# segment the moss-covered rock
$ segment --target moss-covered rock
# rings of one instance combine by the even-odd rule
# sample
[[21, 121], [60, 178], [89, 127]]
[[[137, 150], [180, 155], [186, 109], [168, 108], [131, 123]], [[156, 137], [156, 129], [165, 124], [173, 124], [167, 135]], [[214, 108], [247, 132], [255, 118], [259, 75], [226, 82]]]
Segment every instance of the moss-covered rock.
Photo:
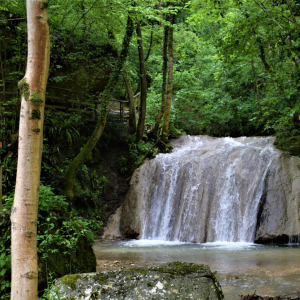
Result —
[[187, 299], [220, 300], [224, 299], [221, 287], [216, 278], [208, 266], [189, 263], [174, 262], [170, 263], [162, 264], [127, 269], [120, 271], [114, 271], [66, 276], [57, 281], [52, 290], [52, 295], [53, 299], [61, 298], [86, 299], [159, 299]]

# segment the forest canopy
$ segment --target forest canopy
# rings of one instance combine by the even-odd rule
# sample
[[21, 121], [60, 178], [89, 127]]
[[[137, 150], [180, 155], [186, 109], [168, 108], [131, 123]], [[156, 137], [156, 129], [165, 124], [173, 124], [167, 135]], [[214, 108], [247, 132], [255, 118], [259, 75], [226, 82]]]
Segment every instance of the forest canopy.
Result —
[[[183, 134], [225, 137], [276, 135], [276, 147], [295, 155], [300, 155], [300, 4], [295, 0], [224, 0], [160, 1], [72, 0], [49, 0], [43, 8], [49, 10], [50, 50], [50, 69], [46, 93], [40, 202], [39, 221], [47, 233], [47, 245], [38, 236], [39, 256], [54, 262], [54, 254], [62, 249], [70, 258], [66, 269], [53, 271], [54, 276], [61, 276], [73, 268], [83, 271], [74, 263], [78, 244], [86, 237], [92, 244], [93, 235], [100, 235], [102, 224], [118, 206], [124, 197], [131, 173], [146, 159], [154, 157], [157, 153], [170, 151], [169, 140]], [[5, 0], [0, 3], [0, 141], [0, 160], [3, 170], [3, 209], [0, 213], [0, 266], [5, 268], [0, 273], [0, 290], [9, 293], [10, 255], [9, 211], [12, 204], [16, 178], [19, 121], [22, 86], [18, 82], [25, 76], [27, 56], [27, 28], [26, 3], [22, 0]], [[73, 244], [66, 244], [54, 234], [59, 226], [63, 237], [76, 237]], [[40, 282], [43, 289], [48, 285], [48, 275], [43, 270], [43, 277]], [[57, 204], [56, 208], [48, 208], [50, 198]], [[31, 95], [31, 100], [40, 101], [38, 95]], [[37, 109], [34, 118], [40, 117]]]

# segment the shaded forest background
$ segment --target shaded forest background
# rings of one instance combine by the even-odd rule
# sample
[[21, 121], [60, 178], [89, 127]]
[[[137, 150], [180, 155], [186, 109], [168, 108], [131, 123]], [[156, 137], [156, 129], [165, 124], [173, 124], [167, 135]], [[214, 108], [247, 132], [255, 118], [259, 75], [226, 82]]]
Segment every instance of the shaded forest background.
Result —
[[[173, 28], [174, 67], [169, 139], [182, 134], [238, 137], [245, 136], [276, 135], [276, 147], [295, 155], [300, 155], [300, 68], [300, 4], [295, 0], [266, 0], [262, 1], [246, 0], [238, 1], [232, 0], [155, 1], [58, 0], [49, 2], [49, 22], [51, 38], [51, 62], [46, 101], [44, 140], [39, 211], [38, 238], [40, 269], [40, 291], [49, 288], [53, 279], [68, 273], [93, 271], [96, 267], [96, 261], [91, 248], [95, 236], [99, 236], [109, 215], [115, 211], [125, 197], [132, 172], [147, 158], [152, 158], [159, 152], [170, 151], [169, 145], [153, 132], [156, 117], [161, 107], [163, 74], [163, 44], [165, 28]], [[0, 212], [0, 299], [9, 298], [10, 258], [10, 229], [9, 212], [12, 204], [16, 173], [20, 106], [20, 96], [16, 83], [24, 77], [27, 51], [27, 35], [25, 1], [11, 0], [0, 5], [0, 142], [0, 161], [3, 165], [3, 202]], [[118, 106], [111, 104], [104, 133], [94, 149], [77, 171], [72, 202], [67, 201], [64, 191], [64, 181], [66, 170], [88, 140], [96, 126], [103, 93], [115, 69], [125, 33], [128, 16], [133, 20], [135, 30], [138, 23], [141, 29], [146, 72], [147, 96], [146, 122], [142, 139], [137, 139], [135, 134], [130, 134], [127, 118], [120, 118], [116, 113]], [[138, 47], [139, 38], [134, 30], [126, 60], [111, 98], [128, 101], [130, 88], [136, 96], [141, 90], [140, 61]]]

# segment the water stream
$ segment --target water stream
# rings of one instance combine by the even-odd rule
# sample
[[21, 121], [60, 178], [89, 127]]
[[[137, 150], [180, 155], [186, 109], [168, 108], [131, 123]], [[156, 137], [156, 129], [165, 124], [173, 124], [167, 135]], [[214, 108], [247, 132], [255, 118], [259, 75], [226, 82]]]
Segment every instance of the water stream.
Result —
[[212, 271], [217, 271], [217, 276], [221, 284], [226, 300], [239, 300], [241, 295], [253, 294], [256, 290], [256, 294], [273, 296], [294, 294], [293, 293], [300, 292], [300, 245], [270, 246], [257, 245], [250, 243], [212, 243], [198, 244], [174, 242], [167, 242], [152, 240], [133, 240], [131, 241], [107, 241], [97, 242], [94, 248], [97, 259], [124, 262], [134, 262], [134, 265], [154, 263], [160, 263], [174, 261], [181, 261], [197, 263], [201, 263], [209, 265]]

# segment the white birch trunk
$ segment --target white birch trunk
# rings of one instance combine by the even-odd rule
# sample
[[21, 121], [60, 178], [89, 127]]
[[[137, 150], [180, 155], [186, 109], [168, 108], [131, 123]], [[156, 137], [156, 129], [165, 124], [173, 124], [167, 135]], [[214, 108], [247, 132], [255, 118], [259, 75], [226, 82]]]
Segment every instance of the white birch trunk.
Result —
[[50, 52], [49, 30], [47, 22], [48, 16], [48, 0], [27, 0], [28, 53], [27, 65], [25, 77], [19, 83], [19, 87], [21, 91], [21, 107], [19, 133], [19, 146], [18, 155], [17, 176], [14, 202], [11, 213], [12, 255], [12, 283], [11, 300], [33, 300], [37, 299], [38, 272], [38, 265], [36, 241], [37, 229], [37, 214], [39, 191], [42, 150], [44, 109], [45, 101], [45, 94], [49, 68]]

